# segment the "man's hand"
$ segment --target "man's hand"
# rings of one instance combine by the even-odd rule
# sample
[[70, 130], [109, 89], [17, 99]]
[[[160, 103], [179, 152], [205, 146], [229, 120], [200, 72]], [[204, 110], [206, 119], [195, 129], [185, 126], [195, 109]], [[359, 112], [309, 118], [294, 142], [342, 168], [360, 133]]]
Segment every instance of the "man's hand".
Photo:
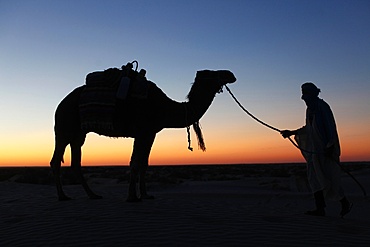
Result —
[[287, 138], [291, 136], [292, 134], [293, 136], [293, 132], [289, 130], [284, 130], [280, 132], [283, 137], [283, 138]]

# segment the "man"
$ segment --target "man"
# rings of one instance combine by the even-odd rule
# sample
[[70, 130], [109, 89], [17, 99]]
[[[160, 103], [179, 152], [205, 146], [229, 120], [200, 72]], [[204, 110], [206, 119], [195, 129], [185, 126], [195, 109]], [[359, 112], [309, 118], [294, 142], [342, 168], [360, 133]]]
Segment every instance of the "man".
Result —
[[295, 130], [287, 130], [281, 131], [282, 136], [285, 138], [295, 135], [295, 139], [307, 163], [307, 173], [309, 184], [314, 194], [316, 209], [306, 212], [307, 215], [320, 216], [325, 216], [325, 198], [339, 200], [342, 207], [340, 215], [342, 217], [350, 212], [352, 205], [345, 196], [341, 183], [341, 170], [339, 165], [340, 147], [334, 116], [328, 104], [323, 100], [318, 97], [320, 90], [312, 82], [308, 82], [301, 85], [302, 93], [302, 100], [304, 100], [307, 106], [306, 115], [306, 125], [299, 129]]

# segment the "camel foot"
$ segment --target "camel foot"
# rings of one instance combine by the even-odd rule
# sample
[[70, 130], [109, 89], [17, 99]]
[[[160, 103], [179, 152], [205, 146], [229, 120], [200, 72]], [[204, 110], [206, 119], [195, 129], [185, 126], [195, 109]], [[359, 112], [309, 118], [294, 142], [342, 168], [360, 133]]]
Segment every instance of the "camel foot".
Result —
[[58, 198], [59, 201], [68, 201], [73, 199], [65, 195], [59, 195]]
[[139, 198], [136, 196], [130, 196], [130, 194], [126, 200], [126, 202], [131, 202], [129, 203], [134, 202], [141, 202], [141, 198]]
[[323, 208], [318, 208], [318, 209], [306, 211], [305, 214], [305, 215], [318, 216], [325, 216], [325, 209]]
[[152, 200], [150, 199], [155, 199], [155, 197], [151, 195], [146, 194], [142, 195], [141, 196], [140, 198], [143, 199], [147, 200], [146, 199]]
[[90, 197], [89, 198], [93, 200], [100, 199], [104, 198], [103, 197], [99, 195], [93, 194], [88, 196]]

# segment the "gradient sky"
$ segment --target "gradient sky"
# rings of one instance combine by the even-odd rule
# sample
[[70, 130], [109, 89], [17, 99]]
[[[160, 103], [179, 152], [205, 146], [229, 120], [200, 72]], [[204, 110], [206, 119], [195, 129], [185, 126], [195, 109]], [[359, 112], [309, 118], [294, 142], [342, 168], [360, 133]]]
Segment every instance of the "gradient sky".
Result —
[[[335, 115], [342, 147], [342, 161], [361, 161], [370, 159], [370, 1], [254, 0], [208, 1], [204, 0], [100, 1], [0, 0], [0, 166], [17, 165], [48, 165], [54, 147], [53, 116], [58, 103], [73, 89], [83, 84], [87, 73], [112, 67], [118, 67], [132, 60], [138, 60], [140, 68], [146, 68], [148, 79], [153, 80], [171, 99], [184, 102], [197, 70], [208, 69], [227, 69], [233, 71], [238, 80], [229, 87], [249, 111], [264, 121], [280, 129], [295, 129], [304, 125], [305, 105], [300, 98], [300, 84], [311, 80], [323, 91], [319, 96], [329, 103]], [[201, 121], [207, 149], [204, 153], [197, 149], [196, 137], [192, 131], [193, 152], [188, 151], [186, 129], [166, 129], [158, 134], [151, 153], [150, 164], [269, 163], [292, 162], [304, 162], [299, 151], [277, 133], [257, 123], [242, 112], [226, 91], [217, 95], [212, 105]], [[90, 134], [85, 142], [83, 165], [125, 165], [129, 163], [133, 140], [125, 138], [113, 139]], [[65, 156], [67, 165], [70, 159], [68, 149]]]

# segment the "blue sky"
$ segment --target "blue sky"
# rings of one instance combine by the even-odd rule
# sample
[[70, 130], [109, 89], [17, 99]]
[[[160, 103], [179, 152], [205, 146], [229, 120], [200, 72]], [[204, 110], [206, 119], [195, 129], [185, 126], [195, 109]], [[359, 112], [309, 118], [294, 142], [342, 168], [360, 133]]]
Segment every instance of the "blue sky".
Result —
[[[38, 147], [37, 155], [47, 162], [53, 147], [53, 116], [55, 108], [62, 98], [74, 88], [84, 83], [85, 75], [92, 71], [121, 66], [129, 61], [138, 60], [140, 66], [148, 71], [147, 77], [153, 81], [175, 100], [184, 101], [197, 70], [208, 69], [228, 69], [234, 72], [238, 81], [230, 87], [245, 106], [258, 117], [280, 129], [303, 126], [305, 105], [300, 99], [300, 86], [303, 82], [312, 81], [322, 89], [321, 97], [329, 103], [334, 111], [344, 148], [358, 145], [370, 144], [370, 101], [368, 97], [370, 90], [370, 1], [300, 1], [278, 0], [246, 1], [160, 1], [11, 1], [0, 1], [0, 114], [1, 127], [0, 166], [6, 153], [11, 153], [7, 160], [14, 158], [17, 151], [26, 150]], [[208, 150], [222, 142], [225, 147], [225, 163], [227, 154], [244, 157], [239, 162], [255, 162], [249, 158], [248, 152], [262, 152], [266, 150], [280, 150], [300, 161], [300, 155], [275, 133], [260, 126], [241, 112], [225, 91], [216, 97], [215, 101], [201, 121], [208, 143]], [[184, 130], [178, 131], [167, 130], [158, 135], [155, 145], [166, 147], [168, 141], [186, 145]], [[92, 137], [87, 146], [102, 142], [109, 142], [124, 149], [130, 147], [132, 143]], [[266, 158], [265, 162], [280, 161], [281, 156]], [[357, 153], [370, 159], [370, 151]], [[213, 151], [207, 151], [202, 157], [211, 157]], [[192, 161], [203, 160], [197, 153]], [[130, 154], [124, 154], [122, 160], [126, 162]], [[238, 153], [232, 149], [232, 145], [238, 145]], [[344, 150], [344, 157], [354, 158], [349, 154]], [[154, 148], [153, 153], [161, 153]]]

